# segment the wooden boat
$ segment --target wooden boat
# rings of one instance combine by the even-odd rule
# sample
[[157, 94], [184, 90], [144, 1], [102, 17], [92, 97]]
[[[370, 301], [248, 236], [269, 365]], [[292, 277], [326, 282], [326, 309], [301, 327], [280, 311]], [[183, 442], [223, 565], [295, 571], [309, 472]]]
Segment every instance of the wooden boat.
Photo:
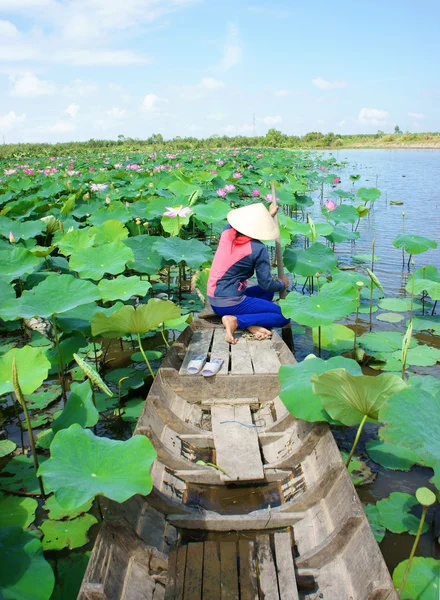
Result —
[[[199, 317], [182, 334], [167, 354], [152, 386], [134, 433], [149, 436], [158, 453], [152, 468], [154, 487], [149, 497], [136, 496], [122, 504], [110, 502], [78, 596], [79, 600], [258, 600], [324, 599], [329, 600], [396, 600], [397, 596], [387, 568], [331, 433], [326, 424], [312, 424], [292, 417], [279, 399], [278, 370], [281, 364], [295, 363], [293, 355], [275, 332], [271, 340], [253, 341], [242, 338], [236, 345], [226, 344], [222, 327]], [[197, 355], [208, 352], [225, 359], [221, 372], [210, 378], [185, 373], [189, 361]]]

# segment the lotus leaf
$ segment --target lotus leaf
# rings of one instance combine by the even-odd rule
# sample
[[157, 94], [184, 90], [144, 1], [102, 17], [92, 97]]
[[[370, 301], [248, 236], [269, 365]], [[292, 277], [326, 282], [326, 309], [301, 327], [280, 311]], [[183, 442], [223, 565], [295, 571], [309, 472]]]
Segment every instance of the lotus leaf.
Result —
[[212, 249], [197, 239], [185, 240], [175, 237], [172, 238], [159, 238], [153, 246], [153, 249], [159, 253], [166, 261], [170, 261], [177, 264], [183, 261], [191, 268], [199, 268], [203, 263], [211, 261], [213, 256]]
[[[358, 310], [359, 314], [369, 314], [370, 312], [370, 306], [362, 303]], [[378, 308], [375, 304], [374, 306], [373, 304], [371, 312], [373, 313], [377, 312]]]
[[[69, 364], [73, 359], [73, 355], [79, 351], [79, 349], [87, 345], [87, 342], [83, 336], [79, 335], [75, 335], [73, 336], [64, 338], [59, 342], [59, 346], [61, 353], [63, 366]], [[46, 352], [46, 356], [51, 363], [51, 368], [48, 374], [56, 374], [60, 367], [58, 350], [55, 345]]]
[[290, 272], [307, 277], [316, 275], [316, 273], [321, 273], [333, 269], [337, 263], [337, 259], [333, 251], [323, 244], [318, 242], [304, 250], [286, 249], [284, 253], [284, 263], [286, 267]]
[[74, 251], [70, 258], [70, 265], [71, 269], [77, 271], [81, 277], [96, 280], [101, 280], [105, 273], [116, 274], [124, 271], [127, 263], [134, 260], [134, 255], [131, 249], [127, 247], [120, 241], [107, 243], [97, 247], [87, 248]]
[[346, 241], [355, 240], [360, 237], [360, 233], [356, 231], [352, 231], [342, 226], [338, 225], [333, 228], [333, 232], [329, 235], [324, 236], [332, 243], [338, 243]]
[[193, 279], [193, 284], [196, 290], [198, 295], [203, 302], [207, 302], [207, 285], [210, 273], [210, 269], [204, 269], [197, 272]]
[[54, 576], [51, 567], [44, 557], [41, 541], [31, 533], [17, 526], [11, 526], [0, 530], [0, 553], [2, 557], [0, 564], [0, 587], [2, 600], [49, 600], [54, 587]]
[[[354, 455], [351, 459], [348, 468], [348, 472], [350, 476], [352, 482], [355, 487], [358, 487], [372, 483], [376, 479], [376, 475], [366, 463], [358, 455]], [[349, 455], [349, 453], [345, 451], [341, 452], [342, 459], [345, 464]]]
[[390, 323], [397, 323], [403, 321], [405, 317], [403, 315], [396, 313], [387, 312], [379, 314], [375, 318], [379, 321]]
[[70, 553], [66, 558], [57, 558], [56, 565], [57, 576], [54, 591], [50, 600], [73, 600], [77, 598], [88, 562], [90, 557], [90, 551], [83, 553]]
[[117, 302], [107, 309], [100, 307], [94, 302], [71, 309], [62, 314], [57, 320], [64, 333], [80, 332], [84, 337], [91, 337], [91, 321], [94, 315], [99, 312], [107, 315], [111, 314], [123, 306], [123, 302]]
[[343, 368], [355, 375], [361, 374], [361, 369], [357, 362], [353, 360], [337, 356], [326, 361], [316, 357], [310, 358], [294, 365], [281, 365], [279, 372], [279, 378], [281, 386], [280, 397], [286, 407], [293, 416], [310, 422], [321, 421], [335, 422], [322, 406], [322, 398], [314, 393], [311, 381], [311, 377], [316, 374], [320, 374], [333, 369], [339, 368]]
[[[15, 358], [20, 385], [24, 394], [30, 394], [40, 387], [43, 382], [47, 377], [50, 364], [41, 348], [34, 348], [30, 346], [26, 346], [22, 348], [13, 348], [0, 357], [0, 394], [11, 393], [14, 389], [12, 381], [12, 361]], [[32, 364], [32, 368], [28, 367]]]
[[145, 296], [151, 287], [151, 285], [147, 280], [143, 281], [137, 276], [128, 277], [121, 275], [112, 280], [103, 279], [99, 282], [98, 287], [102, 300], [106, 302], [118, 299], [126, 301], [130, 299], [133, 296]]
[[358, 282], [362, 282], [365, 287], [368, 288], [371, 282], [369, 277], [363, 274], [356, 271], [345, 271], [337, 268], [331, 272], [331, 281], [334, 282], [349, 283], [357, 288], [358, 288]]
[[74, 251], [81, 250], [91, 247], [94, 243], [93, 237], [90, 237], [89, 232], [90, 230], [79, 229], [68, 232], [58, 241], [56, 245], [58, 246], [59, 250], [62, 254], [66, 256], [70, 256]]
[[188, 225], [190, 219], [190, 215], [185, 218], [181, 217], [179, 219], [175, 218], [164, 215], [161, 220], [161, 224], [164, 231], [172, 236], [178, 236], [179, 232], [182, 227]]
[[337, 282], [326, 284], [318, 295], [306, 296], [294, 291], [289, 294], [286, 300], [280, 301], [280, 306], [284, 315], [288, 318], [292, 318], [300, 324], [315, 327], [322, 325], [330, 325], [335, 321], [347, 316], [356, 309], [359, 303], [357, 289], [350, 284], [343, 284]]
[[3, 281], [10, 282], [17, 278], [21, 277], [25, 274], [32, 273], [38, 269], [42, 263], [41, 259], [36, 257], [26, 249], [21, 247], [16, 246], [11, 250], [4, 250], [0, 251], [0, 276]]
[[88, 217], [87, 221], [93, 225], [98, 226], [109, 220], [116, 220], [125, 223], [132, 219], [129, 211], [121, 201], [114, 201], [108, 206], [102, 207], [97, 210], [93, 210], [89, 209], [91, 216]]
[[12, 220], [6, 217], [0, 217], [0, 234], [7, 238], [11, 231], [16, 240], [23, 239], [25, 240], [34, 238], [42, 233], [45, 229], [45, 224], [39, 220], [35, 221], [26, 221]]
[[[408, 279], [408, 281], [405, 289], [411, 294], [414, 290], [414, 294], [420, 294], [426, 291], [433, 300], [440, 300], [440, 282], [436, 280], [430, 279], [427, 277], [416, 276], [414, 279], [412, 275]], [[432, 269], [436, 269], [433, 266]]]
[[85, 430], [75, 423], [69, 428], [58, 432], [51, 445], [51, 458], [40, 467], [39, 474], [43, 476], [46, 491], [54, 491], [56, 500], [62, 508], [72, 509], [80, 506], [98, 494], [103, 495], [118, 502], [123, 502], [136, 493], [146, 495], [152, 490], [152, 481], [149, 471], [156, 454], [151, 442], [144, 436], [137, 435], [124, 442], [95, 436], [90, 430]]
[[376, 188], [370, 188], [360, 187], [357, 192], [357, 196], [363, 201], [367, 203], [368, 202], [373, 202], [377, 200], [381, 195], [381, 192]]
[[[354, 331], [346, 326], [338, 324], [334, 324], [321, 327], [321, 347], [336, 353], [340, 353], [352, 349], [354, 341]], [[319, 344], [319, 328], [313, 328], [313, 341], [316, 348]]]
[[121, 337], [125, 334], [129, 333], [138, 334], [145, 333], [156, 328], [165, 321], [180, 317], [180, 310], [176, 305], [169, 301], [165, 301], [154, 298], [149, 300], [146, 305], [141, 305], [136, 308], [127, 305], [118, 310], [110, 316], [100, 313], [96, 314], [92, 320], [92, 334], [95, 336], [102, 335], [105, 337]]
[[145, 402], [145, 398], [133, 398], [128, 401], [125, 405], [122, 411], [122, 419], [127, 422], [136, 423], [141, 415]]
[[124, 239], [128, 237], [129, 233], [126, 227], [120, 221], [111, 219], [112, 220], [105, 221], [102, 225], [91, 227], [88, 233], [94, 238], [93, 245], [96, 246]]
[[86, 512], [92, 508], [93, 500], [91, 500], [78, 507], [75, 509], [67, 510], [63, 508], [58, 504], [54, 495], [52, 494], [47, 498], [45, 503], [43, 507], [48, 511], [48, 515], [51, 520], [73, 519]]
[[357, 211], [354, 206], [345, 204], [341, 204], [334, 210], [329, 213], [328, 218], [336, 223], [355, 223], [359, 216]]
[[[406, 312], [411, 310], [411, 298], [384, 298], [379, 301], [378, 304], [380, 308], [386, 310], [391, 311], [402, 312]], [[414, 307], [419, 307], [421, 306], [420, 302], [414, 301]]]
[[380, 544], [384, 537], [386, 532], [386, 528], [380, 523], [380, 517], [379, 512], [375, 504], [368, 504], [363, 507], [373, 532], [376, 541]]
[[290, 234], [295, 235], [301, 234], [305, 236], [312, 241], [312, 237], [316, 236], [316, 238], [321, 236], [325, 236], [331, 234], [333, 230], [333, 228], [330, 224], [326, 223], [318, 223], [314, 224], [314, 233], [312, 233], [312, 227], [310, 222], [305, 222], [295, 221], [291, 219], [286, 219], [285, 224], [281, 218], [280, 221], [289, 232]]
[[16, 444], [13, 441], [6, 439], [2, 440], [0, 440], [0, 458], [1, 458], [8, 455], [13, 452], [16, 448]]
[[163, 261], [161, 254], [154, 249], [153, 248], [155, 242], [161, 238], [154, 236], [143, 235], [130, 238], [124, 241], [124, 244], [132, 250], [134, 255], [134, 262], [130, 263], [130, 268], [138, 272], [151, 275], [156, 274], [157, 270], [161, 268]]
[[437, 248], [437, 242], [427, 237], [408, 234], [399, 234], [392, 243], [395, 248], [402, 248], [408, 253], [412, 255], [415, 254], [419, 254], [425, 252], [431, 248]]
[[[153, 350], [144, 350], [145, 355], [147, 356], [148, 360], [154, 361], [155, 360], [159, 360], [163, 357], [163, 353], [161, 351]], [[144, 362], [143, 354], [139, 351], [131, 355], [131, 360], [134, 362]]]
[[[352, 259], [356, 261], [357, 262], [362, 262], [362, 263], [366, 262], [371, 263], [373, 258], [371, 254], [358, 254], [356, 255], [352, 255]], [[374, 262], [377, 262], [381, 260], [381, 257], [377, 255], [374, 255]]]
[[42, 387], [26, 399], [27, 405], [29, 409], [43, 409], [56, 400], [61, 396], [62, 390], [61, 386], [56, 384], [51, 385]]
[[[415, 536], [421, 520], [410, 513], [411, 509], [418, 505], [416, 498], [410, 494], [398, 492], [392, 492], [389, 497], [381, 500], [376, 503], [377, 508], [379, 512], [381, 524], [393, 533], [400, 533], [407, 532]], [[428, 526], [425, 522], [423, 529], [423, 534], [428, 530]]]
[[106, 394], [98, 392], [100, 393], [95, 393], [95, 397], [96, 407], [99, 413], [114, 409], [118, 404], [118, 399], [115, 395], [110, 399]]
[[7, 279], [2, 279], [4, 278], [0, 277], [0, 296], [2, 303], [8, 301], [15, 300], [16, 296], [15, 290], [14, 290], [13, 286], [9, 283]]
[[423, 465], [423, 460], [414, 451], [399, 444], [395, 444], [378, 440], [369, 440], [366, 444], [366, 450], [370, 458], [375, 462], [385, 468], [393, 470], [409, 471], [414, 464], [419, 464]]
[[38, 503], [35, 499], [10, 495], [0, 494], [0, 528], [2, 528], [15, 525], [25, 529], [35, 520], [35, 513], [38, 507]]
[[440, 390], [440, 378], [428, 375], [423, 375], [421, 376], [411, 376], [408, 383], [411, 387], [415, 387], [420, 388], [424, 390], [433, 395], [436, 395]]
[[106, 374], [106, 378], [109, 383], [112, 383], [117, 388], [121, 379], [125, 379], [121, 383], [121, 395], [122, 397], [128, 394], [130, 390], [137, 389], [143, 385], [146, 374], [142, 370], [131, 368], [122, 368], [113, 370]]
[[[41, 491], [37, 477], [33, 460], [30, 456], [23, 455], [13, 456], [1, 473], [10, 476], [2, 478], [2, 489], [6, 491], [15, 492], [25, 492], [30, 495], [40, 495]], [[44, 457], [39, 457], [40, 465], [47, 459]]]
[[57, 520], [46, 520], [41, 524], [40, 528], [44, 535], [42, 542], [43, 550], [60, 550], [64, 548], [74, 549], [85, 545], [89, 540], [87, 533], [90, 528], [99, 521], [91, 514], [85, 514], [71, 520], [55, 521]]
[[[401, 596], [401, 600], [438, 600], [440, 593], [440, 561], [433, 558], [426, 558], [416, 556], [413, 559], [407, 580]], [[404, 560], [397, 566], [393, 572], [393, 582], [397, 590], [400, 589], [407, 566], [409, 560]]]
[[[377, 332], [371, 332], [364, 334], [358, 338], [360, 345], [368, 351], [382, 353], [393, 352], [402, 348], [404, 334], [392, 331], [379, 331]], [[411, 348], [417, 345], [417, 339], [412, 339], [410, 343], [410, 348]]]
[[[406, 364], [413, 366], [432, 366], [436, 364], [440, 359], [440, 349], [433, 347], [425, 345], [417, 345], [417, 346], [408, 350], [406, 357]], [[401, 351], [393, 352], [392, 356], [398, 360], [400, 359], [401, 355]]]
[[358, 425], [366, 414], [369, 421], [377, 422], [379, 418], [379, 410], [393, 394], [407, 387], [406, 383], [400, 378], [393, 374], [382, 374], [378, 376], [355, 376], [344, 369], [340, 368], [318, 375], [314, 375], [311, 380], [314, 393], [322, 396], [322, 405], [332, 418], [341, 422], [346, 425]]
[[225, 220], [228, 213], [231, 209], [230, 205], [225, 202], [218, 200], [205, 204], [198, 204], [193, 207], [194, 215], [199, 219], [205, 223], [210, 224], [216, 222], [221, 222]]
[[98, 289], [92, 282], [80, 280], [71, 275], [54, 275], [43, 281], [30, 291], [24, 291], [19, 299], [4, 303], [0, 310], [0, 317], [6, 320], [11, 320], [19, 317], [28, 319], [35, 316], [46, 318], [54, 314], [63, 313], [82, 305], [87, 304], [100, 298]]
[[56, 434], [59, 430], [68, 428], [72, 423], [77, 423], [83, 427], [91, 427], [97, 423], [99, 419], [99, 414], [92, 401], [92, 392], [88, 379], [82, 383], [71, 383], [71, 392], [64, 408], [60, 416], [50, 425]]
[[413, 318], [413, 329], [419, 331], [432, 331], [436, 335], [440, 335], [440, 316], [417, 316]]

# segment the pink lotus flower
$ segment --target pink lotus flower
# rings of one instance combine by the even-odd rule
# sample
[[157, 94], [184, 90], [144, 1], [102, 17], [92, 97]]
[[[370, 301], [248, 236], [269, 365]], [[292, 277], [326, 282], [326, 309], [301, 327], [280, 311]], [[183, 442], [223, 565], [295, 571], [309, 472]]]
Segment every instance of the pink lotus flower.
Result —
[[333, 200], [328, 200], [325, 202], [325, 206], [327, 210], [332, 211], [336, 209], [337, 207]]
[[235, 185], [231, 184], [228, 184], [224, 186], [224, 190], [226, 190], [226, 192], [231, 192], [235, 190]]
[[335, 177], [333, 181], [334, 184], [339, 184], [341, 181], [339, 177]]
[[4, 171], [4, 175], [8, 175], [6, 176], [12, 175], [17, 173], [17, 169], [5, 169]]
[[34, 169], [30, 168], [31, 169], [23, 169], [23, 173], [25, 174], [32, 175], [34, 174]]
[[217, 189], [217, 195], [221, 197], [225, 197], [227, 193], [228, 192], [224, 189], [220, 188], [221, 189]]
[[90, 190], [92, 191], [96, 191], [98, 192], [106, 190], [108, 186], [107, 184], [92, 183], [91, 185], [90, 183]]
[[233, 178], [238, 179], [242, 177], [241, 173], [237, 172], [236, 171], [233, 175]]
[[218, 173], [217, 172], [215, 169], [213, 169], [210, 171], [212, 175], [213, 173], [214, 175]]
[[260, 196], [260, 191], [258, 189], [254, 189], [252, 192], [252, 194], [255, 198], [256, 197]]
[[172, 207], [166, 206], [167, 211], [164, 212], [163, 215], [169, 217], [173, 218], [177, 217], [186, 218], [190, 213], [191, 215], [192, 211], [189, 207], [183, 207], [183, 205], [181, 205], [176, 207]]
[[222, 159], [218, 159], [217, 158], [216, 163], [220, 166], [224, 165], [225, 161], [221, 160]]
[[[272, 202], [272, 194], [267, 194], [265, 198], [266, 201], [271, 202]], [[276, 197], [276, 201], [279, 201], [279, 199], [280, 198]]]
[[122, 164], [118, 163], [117, 163], [113, 165], [115, 169], [119, 169], [122, 168]]
[[257, 159], [262, 158], [263, 155], [262, 154], [258, 154], [256, 157]]
[[181, 163], [179, 162], [177, 163], [175, 164], [177, 165], [175, 165], [177, 169], [181, 167]]
[[320, 169], [321, 171], [325, 171], [328, 169], [324, 166], [321, 166]]
[[95, 168], [93, 167], [89, 167], [89, 171], [91, 172], [95, 170]]

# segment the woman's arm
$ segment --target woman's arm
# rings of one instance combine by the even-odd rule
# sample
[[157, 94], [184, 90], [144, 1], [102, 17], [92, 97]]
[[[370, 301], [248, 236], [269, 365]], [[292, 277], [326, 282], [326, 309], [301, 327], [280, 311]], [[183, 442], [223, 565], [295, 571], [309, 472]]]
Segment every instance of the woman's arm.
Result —
[[263, 290], [267, 291], [276, 292], [288, 287], [289, 283], [287, 277], [283, 277], [283, 279], [273, 279], [270, 269], [270, 261], [267, 249], [262, 243], [261, 248], [256, 258], [255, 267], [255, 271], [258, 283]]

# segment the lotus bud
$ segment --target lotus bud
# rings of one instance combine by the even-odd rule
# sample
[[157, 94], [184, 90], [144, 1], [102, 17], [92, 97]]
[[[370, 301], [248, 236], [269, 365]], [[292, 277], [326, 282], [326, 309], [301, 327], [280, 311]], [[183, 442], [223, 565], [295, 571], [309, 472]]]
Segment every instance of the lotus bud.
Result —
[[60, 220], [58, 220], [58, 227], [62, 234], [63, 233], [64, 235], [64, 225], [62, 221]]
[[402, 211], [402, 215], [404, 218], [405, 214], [405, 211]]
[[311, 354], [308, 354], [305, 358], [304, 360], [308, 360], [316, 358], [316, 354], [315, 356], [312, 352]]
[[152, 182], [148, 184], [148, 186], [150, 189], [154, 188], [154, 184]]
[[364, 285], [362, 281], [358, 281], [357, 283], [356, 281], [356, 285], [360, 288], [364, 286], [362, 285]]
[[46, 226], [47, 232], [50, 234], [54, 233], [58, 228], [58, 221], [53, 215], [50, 215], [43, 217], [40, 219]]
[[144, 222], [143, 225], [143, 226], [147, 231], [149, 228], [149, 224], [148, 222]]
[[136, 225], [140, 225], [141, 224], [141, 220], [140, 218], [136, 218], [135, 221]]
[[16, 239], [12, 231], [10, 231], [9, 234], [8, 238], [10, 243], [12, 244], [17, 241], [16, 240]]
[[126, 209], [127, 208], [131, 207], [130, 206], [129, 202], [125, 202]]
[[105, 201], [106, 204], [109, 205], [111, 201], [109, 196], [107, 194]]
[[83, 197], [84, 200], [88, 200], [90, 199], [90, 195], [88, 192], [84, 194]]

